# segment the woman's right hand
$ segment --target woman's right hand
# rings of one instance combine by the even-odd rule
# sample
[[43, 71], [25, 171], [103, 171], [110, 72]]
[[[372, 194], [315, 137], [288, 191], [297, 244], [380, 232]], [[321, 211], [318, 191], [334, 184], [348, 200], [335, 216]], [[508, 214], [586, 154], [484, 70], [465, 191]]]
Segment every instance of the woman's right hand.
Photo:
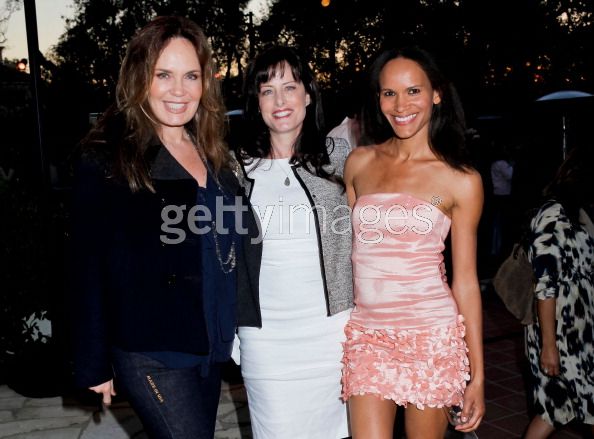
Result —
[[102, 394], [102, 401], [104, 405], [109, 406], [111, 403], [111, 397], [116, 395], [113, 384], [113, 379], [109, 380], [109, 381], [96, 386], [90, 387], [88, 388], [92, 391], [99, 394]]
[[540, 365], [541, 369], [545, 375], [552, 376], [556, 376], [560, 374], [560, 359], [559, 352], [555, 344], [552, 346], [543, 346], [540, 358]]
[[540, 358], [540, 366], [543, 373], [548, 376], [555, 376], [560, 374], [560, 357], [556, 342], [556, 299], [552, 298], [542, 299], [537, 300], [538, 319], [540, 324], [542, 348]]

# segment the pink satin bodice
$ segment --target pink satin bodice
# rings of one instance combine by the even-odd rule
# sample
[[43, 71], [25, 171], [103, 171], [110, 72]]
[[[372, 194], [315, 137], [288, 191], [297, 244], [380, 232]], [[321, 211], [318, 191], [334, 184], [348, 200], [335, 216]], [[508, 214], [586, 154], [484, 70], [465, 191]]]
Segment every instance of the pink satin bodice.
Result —
[[375, 193], [360, 196], [355, 203], [352, 216], [353, 230], [353, 249], [352, 254], [355, 302], [351, 320], [365, 327], [374, 329], [391, 328], [400, 330], [425, 329], [450, 325], [456, 322], [458, 309], [446, 280], [443, 259], [444, 241], [450, 231], [451, 219], [440, 210], [428, 202], [404, 193]]

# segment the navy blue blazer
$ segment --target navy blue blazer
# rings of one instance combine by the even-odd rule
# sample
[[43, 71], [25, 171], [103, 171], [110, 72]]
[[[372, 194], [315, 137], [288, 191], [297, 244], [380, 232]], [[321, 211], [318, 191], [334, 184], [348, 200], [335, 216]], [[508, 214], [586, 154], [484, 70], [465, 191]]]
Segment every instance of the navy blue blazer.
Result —
[[[202, 355], [208, 354], [209, 344], [201, 295], [202, 278], [200, 237], [188, 228], [187, 213], [197, 202], [198, 185], [161, 144], [150, 148], [150, 173], [155, 192], [144, 190], [133, 193], [125, 183], [111, 176], [109, 159], [98, 152], [85, 153], [76, 168], [71, 230], [72, 234], [72, 254], [71, 299], [74, 339], [75, 383], [81, 387], [90, 387], [107, 381], [113, 377], [110, 361], [111, 346], [133, 352], [172, 351]], [[164, 243], [163, 236], [174, 238], [163, 226], [162, 210], [167, 205], [185, 206], [183, 220], [171, 226], [186, 234], [182, 242], [174, 244]], [[220, 320], [223, 338], [233, 337], [237, 323], [236, 318], [237, 296], [219, 298], [229, 316]], [[219, 175], [220, 184], [228, 193], [238, 195], [247, 207], [248, 202], [233, 173], [225, 169]], [[257, 279], [257, 273], [248, 274], [242, 260], [240, 283], [251, 277]], [[249, 253], [250, 238], [248, 233], [242, 238]], [[248, 223], [254, 223], [253, 212], [247, 209]]]

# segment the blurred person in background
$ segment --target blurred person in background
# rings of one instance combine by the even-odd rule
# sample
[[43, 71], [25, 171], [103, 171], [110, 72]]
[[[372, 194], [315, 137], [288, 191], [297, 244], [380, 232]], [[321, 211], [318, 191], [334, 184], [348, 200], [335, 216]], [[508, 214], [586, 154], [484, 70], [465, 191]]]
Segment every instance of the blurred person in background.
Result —
[[342, 102], [342, 106], [346, 112], [346, 116], [339, 125], [336, 126], [328, 132], [327, 137], [339, 139], [344, 139], [347, 143], [350, 151], [360, 145], [361, 137], [361, 122], [362, 100], [362, 82], [360, 78], [356, 78], [353, 82], [343, 93], [338, 93], [341, 98], [339, 102]]
[[514, 167], [510, 154], [510, 148], [495, 144], [496, 150], [496, 157], [490, 167], [490, 173], [492, 188], [492, 225], [491, 256], [497, 257], [503, 254], [507, 255], [508, 251], [511, 250], [510, 233], [510, 220], [512, 216], [511, 207], [512, 180]]
[[528, 250], [528, 257], [532, 264], [535, 281], [535, 295], [537, 306], [537, 321], [525, 329], [527, 351], [531, 372], [535, 416], [527, 427], [524, 439], [540, 439], [549, 437], [555, 429], [573, 422], [589, 425], [594, 436], [594, 227], [592, 223], [594, 216], [594, 147], [578, 147], [571, 151], [554, 178], [544, 191], [545, 200], [531, 222], [531, 244]]

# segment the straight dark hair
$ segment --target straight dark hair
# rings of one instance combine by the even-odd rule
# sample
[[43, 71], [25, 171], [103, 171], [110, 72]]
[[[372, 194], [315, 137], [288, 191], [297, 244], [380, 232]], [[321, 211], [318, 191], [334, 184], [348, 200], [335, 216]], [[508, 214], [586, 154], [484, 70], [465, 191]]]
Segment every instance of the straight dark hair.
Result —
[[404, 58], [416, 62], [426, 74], [433, 88], [440, 96], [442, 102], [434, 105], [429, 125], [429, 145], [434, 154], [453, 168], [462, 171], [468, 171], [471, 167], [471, 160], [466, 150], [465, 139], [465, 121], [464, 112], [457, 92], [453, 84], [447, 79], [438, 66], [433, 56], [423, 49], [417, 46], [411, 46], [402, 48], [386, 50], [375, 60], [370, 69], [370, 82], [363, 114], [363, 135], [375, 143], [382, 143], [395, 135], [392, 128], [381, 111], [379, 100], [379, 95], [381, 90], [380, 77], [381, 72], [386, 64], [393, 59]]
[[272, 150], [269, 130], [260, 114], [259, 103], [260, 86], [270, 80], [277, 75], [283, 76], [286, 68], [290, 68], [295, 80], [303, 84], [306, 92], [310, 98], [310, 103], [306, 108], [306, 113], [302, 128], [293, 146], [293, 154], [290, 160], [291, 164], [299, 164], [313, 174], [341, 185], [343, 180], [323, 168], [330, 163], [328, 149], [334, 146], [331, 139], [326, 139], [323, 111], [319, 87], [312, 71], [295, 49], [283, 46], [274, 46], [258, 55], [249, 65], [244, 82], [244, 95], [245, 99], [244, 116], [245, 135], [241, 144], [241, 158], [246, 162], [254, 158], [261, 158], [270, 157]]

